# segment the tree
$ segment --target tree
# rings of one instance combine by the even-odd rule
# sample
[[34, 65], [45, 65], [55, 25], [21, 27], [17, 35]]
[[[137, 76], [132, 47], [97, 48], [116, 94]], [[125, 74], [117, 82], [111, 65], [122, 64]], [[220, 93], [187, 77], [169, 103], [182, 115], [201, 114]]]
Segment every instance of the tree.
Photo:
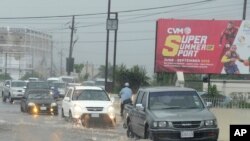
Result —
[[0, 74], [0, 80], [8, 80], [12, 79], [10, 75], [7, 73], [6, 75], [4, 74]]
[[125, 65], [123, 64], [119, 66], [118, 65], [116, 72], [116, 80], [117, 86], [120, 90], [123, 87], [125, 82], [129, 82], [132, 89], [134, 93], [138, 90], [138, 88], [142, 86], [146, 86], [149, 85], [148, 80], [149, 82], [149, 77], [146, 75], [147, 73], [145, 69], [146, 68], [139, 67], [138, 65], [134, 66], [130, 69], [127, 69]]
[[74, 64], [74, 66], [75, 72], [79, 74], [79, 72], [80, 74], [83, 68], [84, 68], [84, 64]]
[[78, 79], [81, 81], [82, 80], [81, 73], [84, 67], [84, 64], [74, 64], [74, 69], [75, 71], [78, 75]]
[[37, 72], [34, 71], [33, 74], [29, 72], [26, 72], [24, 76], [20, 78], [22, 79], [20, 80], [26, 80], [31, 77], [34, 77], [41, 78], [41, 75]]
[[[101, 65], [98, 69], [99, 73], [98, 72], [98, 77], [105, 78], [105, 69], [106, 69], [105, 65]], [[110, 79], [112, 79], [113, 73], [113, 67], [109, 62], [108, 64], [108, 74], [107, 78]]]

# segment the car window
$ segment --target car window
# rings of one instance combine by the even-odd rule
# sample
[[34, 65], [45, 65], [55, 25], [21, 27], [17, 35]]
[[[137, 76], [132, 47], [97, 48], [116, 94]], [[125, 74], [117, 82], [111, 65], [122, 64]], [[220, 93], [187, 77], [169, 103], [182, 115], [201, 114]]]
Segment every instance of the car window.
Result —
[[32, 82], [28, 83], [28, 89], [49, 89], [49, 84], [46, 82]]
[[195, 91], [169, 91], [167, 92], [154, 92], [150, 93], [149, 101], [149, 105], [150, 109], [173, 109], [177, 108], [188, 109], [197, 109], [204, 108], [204, 106], [201, 100], [198, 95]]
[[71, 98], [72, 89], [68, 89], [67, 93], [65, 97], [67, 97]]
[[22, 87], [26, 86], [26, 82], [12, 82], [12, 87]]
[[5, 85], [10, 85], [10, 81], [6, 81]]
[[28, 99], [53, 99], [52, 95], [48, 93], [32, 93], [28, 95]]
[[141, 104], [143, 95], [145, 93], [143, 91], [139, 91], [136, 102], [136, 104]]
[[73, 95], [72, 100], [85, 100], [89, 101], [87, 100], [92, 101], [109, 101], [109, 98], [106, 92], [102, 90], [75, 90]]
[[146, 107], [147, 99], [147, 93], [144, 93], [142, 100], [142, 103], [143, 107]]

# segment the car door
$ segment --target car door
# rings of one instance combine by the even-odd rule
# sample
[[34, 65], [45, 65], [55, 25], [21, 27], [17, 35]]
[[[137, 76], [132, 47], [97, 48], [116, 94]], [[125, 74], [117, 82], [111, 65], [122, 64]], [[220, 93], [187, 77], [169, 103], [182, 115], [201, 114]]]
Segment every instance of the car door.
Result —
[[62, 105], [62, 106], [65, 116], [69, 116], [69, 112], [71, 99], [71, 94], [73, 89], [71, 88], [69, 88], [63, 100]]
[[138, 94], [137, 98], [135, 102], [134, 108], [132, 109], [131, 118], [132, 124], [132, 128], [133, 132], [137, 134], [137, 135], [141, 135], [141, 133], [139, 131], [139, 121], [140, 123], [139, 118], [139, 114], [140, 116], [139, 111], [136, 107], [136, 104], [141, 104], [142, 98], [144, 93], [143, 91], [139, 91]]
[[146, 118], [145, 109], [147, 106], [146, 107], [147, 101], [147, 97], [148, 93], [146, 92], [143, 93], [143, 94], [141, 103], [144, 108], [143, 110], [138, 110], [137, 123], [138, 121], [138, 130], [140, 134], [140, 136], [144, 137], [145, 129], [145, 124]]

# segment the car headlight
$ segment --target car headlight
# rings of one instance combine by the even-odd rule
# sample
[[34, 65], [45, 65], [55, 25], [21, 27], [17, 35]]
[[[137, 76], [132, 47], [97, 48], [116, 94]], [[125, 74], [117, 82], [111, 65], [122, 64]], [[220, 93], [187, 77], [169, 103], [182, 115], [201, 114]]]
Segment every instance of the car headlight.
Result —
[[57, 105], [54, 101], [52, 104], [51, 102], [51, 107], [53, 107], [57, 106]]
[[115, 113], [115, 110], [113, 106], [109, 106], [108, 109], [108, 113]]
[[205, 120], [204, 124], [206, 125], [204, 126], [217, 126], [217, 121], [215, 120]]
[[78, 105], [74, 105], [74, 111], [77, 112], [81, 112], [82, 110], [82, 108]]
[[54, 92], [50, 91], [50, 94], [53, 95], [53, 93]]
[[30, 102], [29, 104], [28, 102], [28, 106], [35, 106], [35, 103]]
[[156, 121], [154, 122], [153, 123], [153, 127], [156, 128], [157, 127], [161, 128], [168, 127], [168, 122], [164, 121]]

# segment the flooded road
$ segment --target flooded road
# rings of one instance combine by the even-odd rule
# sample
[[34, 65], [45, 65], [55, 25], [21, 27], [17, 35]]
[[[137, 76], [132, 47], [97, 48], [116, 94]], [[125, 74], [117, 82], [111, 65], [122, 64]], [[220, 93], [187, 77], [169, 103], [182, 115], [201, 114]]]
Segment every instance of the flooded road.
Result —
[[61, 117], [61, 113], [57, 116], [45, 115], [32, 115], [25, 113], [20, 112], [20, 104], [17, 100], [14, 104], [0, 102], [0, 140], [3, 141], [29, 141], [27, 140], [34, 141], [73, 141], [71, 140], [78, 141], [131, 141], [136, 139], [128, 139], [126, 136], [126, 130], [122, 128], [122, 124], [121, 119], [118, 114], [120, 109], [117, 109], [117, 123], [115, 127], [106, 126], [102, 125], [93, 125], [89, 128], [85, 128], [78, 123], [71, 122]]

